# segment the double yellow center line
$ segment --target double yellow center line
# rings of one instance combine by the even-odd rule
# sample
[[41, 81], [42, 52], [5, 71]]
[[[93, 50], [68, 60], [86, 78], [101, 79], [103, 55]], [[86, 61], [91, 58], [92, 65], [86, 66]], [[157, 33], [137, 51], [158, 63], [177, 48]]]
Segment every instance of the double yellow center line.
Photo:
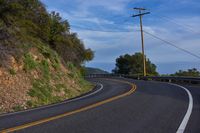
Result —
[[136, 89], [136, 85], [126, 81], [112, 79], [108, 79], [106, 80], [116, 81], [114, 82], [119, 82], [131, 85], [132, 87], [129, 91], [120, 95], [116, 96], [113, 97], [96, 103], [86, 106], [70, 112], [66, 112], [66, 113], [51, 117], [40, 120], [33, 122], [22, 125], [7, 129], [0, 131], [0, 133], [7, 133], [16, 131], [24, 129], [30, 127], [45, 123], [51, 121], [65, 117], [71, 115], [85, 111], [102, 105], [110, 102], [124, 97], [132, 94]]

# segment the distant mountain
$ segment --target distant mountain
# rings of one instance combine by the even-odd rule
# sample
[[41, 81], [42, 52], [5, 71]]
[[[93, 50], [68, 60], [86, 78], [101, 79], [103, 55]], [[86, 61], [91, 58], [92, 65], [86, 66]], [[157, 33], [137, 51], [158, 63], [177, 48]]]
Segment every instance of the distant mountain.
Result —
[[98, 68], [96, 68], [86, 67], [86, 72], [87, 76], [89, 74], [109, 74], [109, 72], [102, 70]]

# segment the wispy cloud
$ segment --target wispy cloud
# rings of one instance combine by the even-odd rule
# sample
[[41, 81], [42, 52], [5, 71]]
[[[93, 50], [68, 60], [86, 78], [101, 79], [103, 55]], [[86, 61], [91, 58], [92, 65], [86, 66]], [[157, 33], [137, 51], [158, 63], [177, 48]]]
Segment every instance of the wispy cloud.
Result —
[[[93, 62], [89, 63], [90, 66], [101, 67], [111, 70], [114, 65], [115, 58], [122, 54], [128, 53], [132, 54], [135, 52], [141, 51], [141, 42], [139, 28], [140, 30], [138, 18], [134, 19], [130, 17], [128, 22], [125, 22], [125, 16], [129, 16], [133, 13], [130, 9], [131, 7], [140, 6], [152, 9], [152, 14], [144, 17], [144, 30], [160, 37], [175, 44], [180, 47], [199, 55], [200, 44], [200, 33], [199, 29], [200, 25], [200, 16], [198, 15], [200, 11], [199, 0], [193, 0], [190, 1], [186, 0], [170, 0], [166, 1], [154, 0], [151, 1], [147, 0], [73, 0], [75, 1], [67, 0], [60, 0], [54, 1], [46, 0], [42, 0], [47, 6], [49, 11], [56, 11], [60, 12], [61, 16], [69, 21], [72, 26], [72, 31], [77, 32], [79, 36], [85, 43], [86, 47], [92, 48], [95, 52], [95, 58]], [[199, 60], [181, 51], [145, 34], [145, 50], [148, 57], [158, 65], [159, 71], [164, 72], [163, 64], [170, 64], [176, 68], [181, 69], [183, 65], [177, 66], [177, 62], [193, 62], [195, 68]], [[78, 25], [84, 28], [73, 27], [73, 25]], [[91, 31], [88, 29], [95, 29], [101, 31]], [[117, 31], [133, 31], [131, 32], [115, 32]], [[112, 31], [114, 32], [101, 32], [106, 30]], [[164, 19], [157, 16], [168, 17]], [[184, 68], [188, 65], [185, 63]], [[169, 68], [170, 69], [165, 72], [173, 70]]]

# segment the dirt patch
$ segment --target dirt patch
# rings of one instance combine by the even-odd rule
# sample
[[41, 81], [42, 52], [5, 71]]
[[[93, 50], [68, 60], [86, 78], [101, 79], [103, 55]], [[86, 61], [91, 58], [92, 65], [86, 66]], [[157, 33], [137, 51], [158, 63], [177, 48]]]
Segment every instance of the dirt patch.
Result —
[[28, 92], [32, 85], [31, 84], [30, 78], [24, 73], [19, 73], [15, 75], [12, 75], [5, 70], [0, 69], [1, 73], [0, 80], [0, 108], [1, 112], [8, 112], [13, 111], [13, 108], [19, 105], [26, 109], [26, 101], [30, 100], [31, 99], [29, 95], [28, 97], [27, 91]]

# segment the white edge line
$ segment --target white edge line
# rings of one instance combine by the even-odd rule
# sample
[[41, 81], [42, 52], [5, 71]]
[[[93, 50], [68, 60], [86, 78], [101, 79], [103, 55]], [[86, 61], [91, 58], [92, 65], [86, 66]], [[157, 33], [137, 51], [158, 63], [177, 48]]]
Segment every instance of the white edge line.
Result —
[[192, 113], [193, 105], [193, 98], [190, 92], [187, 88], [184, 87], [176, 84], [169, 83], [169, 84], [179, 87], [183, 89], [187, 92], [189, 99], [189, 103], [187, 111], [179, 127], [180, 128], [178, 128], [176, 133], [184, 133], [186, 127]]
[[94, 95], [101, 91], [102, 91], [103, 87], [103, 84], [99, 83], [96, 84], [100, 85], [100, 88], [93, 92], [88, 94], [81, 97], [79, 97], [69, 100], [54, 104], [50, 105], [42, 106], [44, 107], [39, 107], [31, 109], [21, 111], [15, 112], [13, 112], [5, 114], [0, 115], [0, 117], [3, 117], [11, 115], [15, 115], [16, 114], [28, 112], [40, 109], [51, 107], [67, 103], [73, 102], [78, 100], [83, 99], [90, 96]]
[[66, 101], [66, 103], [75, 101], [86, 98], [87, 97], [94, 95], [99, 92], [102, 91], [103, 87], [103, 85], [99, 83], [97, 83], [101, 86], [100, 89], [97, 90], [93, 92], [88, 94], [81, 97], [80, 97]]

